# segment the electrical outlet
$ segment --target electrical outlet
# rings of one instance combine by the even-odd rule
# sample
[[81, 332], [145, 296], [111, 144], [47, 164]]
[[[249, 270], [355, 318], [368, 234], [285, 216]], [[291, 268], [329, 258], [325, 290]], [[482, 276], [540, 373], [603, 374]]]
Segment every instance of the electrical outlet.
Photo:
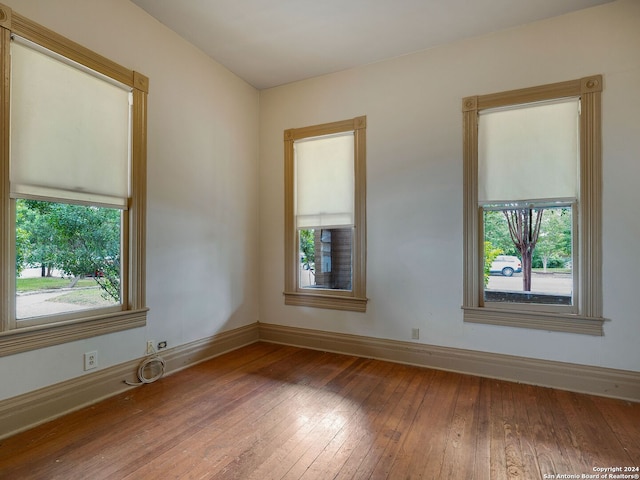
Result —
[[96, 351], [92, 351], [84, 354], [84, 369], [85, 371], [97, 368], [98, 364], [98, 352]]
[[419, 339], [419, 328], [412, 328], [411, 337], [413, 339]]
[[152, 340], [148, 340], [150, 341], [147, 341], [146, 350], [146, 354], [151, 354], [155, 353], [154, 344], [156, 343]]
[[157, 350], [159, 350], [167, 348], [167, 341], [160, 341], [157, 346]]

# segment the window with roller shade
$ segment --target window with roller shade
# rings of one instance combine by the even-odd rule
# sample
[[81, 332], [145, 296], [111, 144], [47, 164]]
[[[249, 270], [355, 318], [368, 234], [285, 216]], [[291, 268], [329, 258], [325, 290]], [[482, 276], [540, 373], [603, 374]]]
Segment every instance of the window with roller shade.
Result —
[[602, 335], [601, 256], [601, 149], [600, 100], [602, 88], [601, 75], [559, 83], [463, 99], [464, 138], [464, 244], [464, 321], [471, 322]]
[[[499, 307], [514, 303], [548, 305], [549, 310], [575, 312], [576, 286], [572, 268], [557, 268], [574, 264], [573, 247], [577, 240], [572, 223], [577, 207], [579, 121], [580, 101], [576, 98], [558, 100], [487, 110], [480, 113], [478, 120], [478, 204], [482, 211], [485, 252], [483, 270], [489, 273], [484, 282], [484, 302]], [[491, 253], [508, 254], [519, 259], [519, 264], [509, 266]], [[554, 269], [546, 267], [550, 257], [553, 261]], [[543, 262], [544, 269], [533, 268]]]
[[365, 116], [350, 120], [285, 131], [285, 169], [286, 179], [285, 204], [286, 227], [285, 232], [285, 300], [287, 304], [362, 311], [366, 308], [365, 272], [366, 250], [365, 211], [365, 142], [366, 122]]
[[110, 79], [24, 39], [14, 36], [11, 46], [11, 76], [10, 195], [16, 202], [16, 231], [26, 238], [26, 245], [17, 245], [17, 251], [26, 255], [22, 267], [43, 265], [49, 276], [54, 268], [59, 276], [70, 278], [92, 277], [95, 282], [84, 282], [85, 290], [73, 290], [34, 305], [32, 291], [16, 291], [15, 314], [17, 326], [51, 322], [51, 315], [70, 314], [109, 307], [116, 308], [121, 305], [122, 213], [126, 208], [129, 190], [132, 89]]
[[[2, 193], [0, 215], [3, 233], [0, 244], [2, 315], [0, 344], [4, 355], [144, 325], [147, 310], [144, 304], [144, 253], [146, 134], [145, 114], [148, 79], [34, 23], [14, 12], [3, 12], [7, 20], [2, 25], [2, 49], [3, 91], [7, 94], [2, 113], [6, 127], [2, 131]], [[63, 289], [42, 293], [34, 290], [32, 278], [24, 278], [27, 270], [41, 272], [43, 286], [52, 282]]]

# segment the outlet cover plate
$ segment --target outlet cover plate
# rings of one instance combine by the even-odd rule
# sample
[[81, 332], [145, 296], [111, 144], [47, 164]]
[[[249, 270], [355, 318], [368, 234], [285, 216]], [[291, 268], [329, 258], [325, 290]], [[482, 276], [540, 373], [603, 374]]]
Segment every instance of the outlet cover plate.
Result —
[[96, 351], [92, 351], [84, 354], [84, 369], [85, 371], [90, 370], [97, 368], [98, 364], [98, 352]]

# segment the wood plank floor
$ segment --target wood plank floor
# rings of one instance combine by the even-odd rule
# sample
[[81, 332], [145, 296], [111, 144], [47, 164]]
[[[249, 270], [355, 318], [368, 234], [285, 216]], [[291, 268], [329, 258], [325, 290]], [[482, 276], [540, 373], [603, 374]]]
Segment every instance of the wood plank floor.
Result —
[[258, 342], [76, 412], [0, 442], [0, 479], [243, 479], [503, 479], [582, 478], [599, 473], [593, 467], [640, 467], [640, 404], [360, 358]]

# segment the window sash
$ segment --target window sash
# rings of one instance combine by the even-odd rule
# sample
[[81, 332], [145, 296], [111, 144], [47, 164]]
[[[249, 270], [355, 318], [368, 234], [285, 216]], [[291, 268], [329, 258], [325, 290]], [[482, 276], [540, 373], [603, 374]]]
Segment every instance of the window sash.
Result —
[[354, 226], [354, 135], [352, 131], [339, 134], [305, 138], [294, 142], [295, 205], [296, 227], [300, 228]]
[[579, 144], [579, 99], [571, 98], [550, 102], [539, 102], [507, 108], [481, 111], [478, 116], [478, 199], [480, 203], [568, 197], [577, 198]]
[[40, 47], [35, 47], [29, 42], [13, 40], [11, 44], [11, 136], [10, 189], [13, 198], [27, 198], [101, 205], [126, 209], [130, 194], [131, 110], [132, 98], [131, 89], [114, 81], [106, 81], [103, 76], [68, 61], [61, 61], [58, 56]]
[[[299, 253], [302, 253], [300, 230], [307, 230], [322, 231], [320, 238], [320, 250], [315, 249], [317, 244], [314, 237], [314, 247], [315, 267], [314, 280], [322, 279], [322, 284], [306, 284], [301, 278], [305, 273], [300, 264], [298, 269], [297, 290], [301, 292], [318, 291], [323, 290], [328, 293], [341, 295], [345, 293], [350, 294], [353, 290], [354, 268], [354, 228], [349, 226], [333, 227], [328, 228], [319, 226], [297, 229], [297, 242], [299, 246]], [[331, 287], [326, 282], [331, 279], [337, 283], [336, 287]], [[348, 237], [348, 248], [345, 248], [345, 233]], [[345, 261], [345, 251], [349, 252], [349, 261]], [[326, 279], [324, 275], [335, 273], [335, 279], [333, 275]], [[348, 263], [348, 272], [344, 271]], [[329, 251], [322, 250], [328, 246]], [[343, 285], [349, 284], [348, 289]]]
[[[483, 211], [501, 211], [513, 209], [528, 208], [535, 209], [544, 208], [548, 209], [568, 207], [571, 209], [572, 231], [571, 259], [572, 263], [572, 286], [571, 305], [558, 305], [550, 303], [520, 302], [515, 301], [509, 302], [493, 302], [486, 299], [484, 282], [481, 283], [480, 302], [481, 306], [498, 309], [518, 309], [531, 311], [556, 313], [577, 314], [579, 301], [579, 283], [580, 273], [578, 250], [579, 241], [578, 234], [578, 207], [577, 198], [554, 201], [545, 201], [520, 203], [516, 202], [510, 203], [493, 204], [479, 207], [480, 219], [484, 218]], [[480, 237], [485, 241], [484, 221], [482, 219], [479, 223], [480, 229]], [[479, 257], [481, 264], [480, 270], [484, 273], [484, 254]]]
[[[54, 317], [58, 319], [66, 319], [77, 318], [98, 312], [105, 312], [122, 310], [122, 288], [124, 275], [122, 262], [123, 256], [123, 222], [126, 212], [118, 209], [112, 209], [111, 215], [118, 213], [117, 223], [114, 218], [108, 220], [102, 215], [110, 215], [105, 212], [101, 213], [100, 225], [96, 224], [97, 218], [91, 216], [98, 214], [94, 208], [82, 208], [78, 209], [71, 207], [82, 220], [94, 224], [90, 232], [84, 223], [82, 228], [67, 231], [73, 234], [72, 238], [76, 239], [78, 233], [82, 234], [82, 238], [88, 240], [83, 248], [91, 248], [91, 254], [87, 252], [81, 257], [84, 263], [80, 272], [76, 271], [76, 275], [84, 275], [88, 273], [95, 273], [99, 268], [103, 273], [103, 277], [99, 282], [111, 289], [110, 294], [105, 299], [111, 301], [107, 304], [97, 305], [88, 303], [77, 308], [56, 308], [54, 303], [45, 303], [52, 307], [43, 312], [41, 308], [30, 308], [26, 302], [31, 296], [20, 297], [16, 288], [15, 297], [15, 308], [14, 312], [16, 328], [50, 323]], [[42, 238], [42, 232], [30, 230], [28, 220], [24, 227], [31, 234], [35, 234], [36, 243], [29, 246], [39, 248], [47, 246], [58, 232], [51, 230], [47, 230], [46, 238]], [[70, 245], [65, 245], [61, 248], [56, 248], [56, 254], [76, 252], [77, 248]], [[65, 209], [63, 202], [49, 202], [52, 209]], [[115, 271], [109, 265], [117, 265], [117, 284], [113, 283]], [[95, 283], [96, 293], [102, 297], [104, 291]], [[16, 210], [16, 232], [18, 228], [17, 202], [13, 202]], [[118, 288], [118, 299], [113, 297], [115, 284]], [[72, 217], [67, 210], [66, 217], [59, 217], [66, 221]], [[119, 233], [117, 237], [109, 239], [107, 237], [115, 232]], [[40, 221], [46, 222], [44, 213], [40, 213]], [[47, 263], [47, 258], [39, 257], [37, 260]], [[101, 232], [97, 238], [92, 236], [97, 231]], [[66, 292], [60, 291], [59, 297]], [[35, 225], [44, 226], [41, 222]], [[25, 206], [25, 213], [29, 208]]]

